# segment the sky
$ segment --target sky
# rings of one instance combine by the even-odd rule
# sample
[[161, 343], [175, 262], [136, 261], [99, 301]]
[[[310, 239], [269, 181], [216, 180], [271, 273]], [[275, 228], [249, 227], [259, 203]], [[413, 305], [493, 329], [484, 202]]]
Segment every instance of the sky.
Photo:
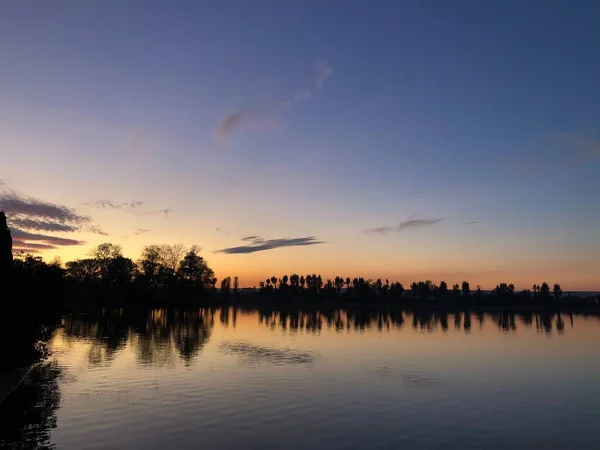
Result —
[[199, 245], [218, 278], [238, 275], [242, 285], [251, 286], [272, 275], [318, 273], [326, 277], [387, 278], [405, 283], [427, 279], [492, 287], [504, 280], [524, 289], [542, 281], [561, 283], [563, 290], [600, 290], [600, 57], [600, 3], [593, 1], [400, 1], [125, 1], [36, 1], [0, 2], [0, 208], [6, 210], [17, 249], [39, 252], [44, 258], [81, 259], [102, 241], [122, 245], [124, 255], [136, 260], [145, 244]]

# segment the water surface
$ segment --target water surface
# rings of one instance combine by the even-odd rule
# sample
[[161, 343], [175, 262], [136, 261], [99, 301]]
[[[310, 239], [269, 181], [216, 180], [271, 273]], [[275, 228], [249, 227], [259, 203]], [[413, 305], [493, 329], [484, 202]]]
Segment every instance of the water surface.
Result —
[[375, 311], [286, 312], [226, 309], [183, 311], [104, 310], [96, 314], [67, 316], [51, 342], [52, 358], [35, 369], [24, 384], [0, 408], [1, 448], [142, 449], [221, 448], [225, 449], [386, 448], [598, 448], [600, 415], [600, 321], [594, 317], [560, 315], [440, 314]]

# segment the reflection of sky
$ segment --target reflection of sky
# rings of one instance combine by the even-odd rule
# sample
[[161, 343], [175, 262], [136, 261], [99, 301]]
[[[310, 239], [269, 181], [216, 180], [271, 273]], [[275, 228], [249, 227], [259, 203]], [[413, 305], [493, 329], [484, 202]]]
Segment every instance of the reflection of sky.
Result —
[[[338, 8], [314, 1], [309, 5], [267, 1], [249, 6], [183, 1], [176, 8], [168, 2], [65, 3], [60, 9], [49, 3], [30, 8], [23, 2], [9, 2], [0, 15], [0, 99], [0, 176], [10, 188], [30, 196], [72, 207], [90, 216], [110, 236], [100, 236], [87, 231], [73, 233], [87, 245], [51, 251], [67, 259], [83, 256], [94, 245], [109, 240], [123, 245], [126, 255], [136, 259], [144, 243], [200, 244], [219, 277], [238, 275], [246, 286], [272, 274], [321, 272], [325, 277], [343, 276], [387, 277], [408, 283], [417, 279], [447, 280], [451, 284], [465, 279], [488, 288], [504, 280], [525, 288], [542, 281], [561, 282], [565, 290], [598, 289], [600, 210], [596, 200], [600, 149], [597, 136], [599, 63], [597, 54], [598, 3], [589, 1], [574, 8], [557, 3], [525, 8], [518, 2], [505, 2], [491, 13], [485, 1], [454, 5], [388, 2], [376, 9], [360, 1]], [[241, 245], [239, 238], [249, 233], [271, 239], [315, 236], [327, 244], [234, 255], [210, 252]], [[147, 212], [172, 209], [170, 216], [85, 208], [84, 203], [104, 199], [119, 202], [146, 201]], [[391, 226], [416, 218], [444, 220], [432, 225], [383, 236], [363, 233], [364, 229]], [[216, 137], [222, 118], [234, 111], [255, 111], [222, 139]], [[137, 228], [152, 230], [135, 236]]]

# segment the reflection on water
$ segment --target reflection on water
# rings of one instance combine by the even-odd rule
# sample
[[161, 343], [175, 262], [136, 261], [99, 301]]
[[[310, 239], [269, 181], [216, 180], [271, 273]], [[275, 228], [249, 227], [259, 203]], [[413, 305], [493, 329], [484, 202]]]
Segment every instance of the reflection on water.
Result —
[[44, 363], [36, 366], [32, 369], [23, 384], [4, 401], [0, 405], [0, 448], [30, 449], [49, 448], [51, 431], [56, 425], [56, 412], [59, 406], [60, 398], [60, 392], [58, 386], [58, 382], [61, 376], [61, 371], [56, 363]]
[[384, 310], [358, 308], [313, 310], [205, 308], [193, 310], [104, 309], [97, 313], [66, 316], [50, 345], [53, 353], [50, 362], [36, 367], [25, 383], [0, 407], [1, 421], [0, 448], [41, 448], [45, 445], [82, 449], [141, 448], [197, 448], [200, 441], [207, 448], [389, 448], [436, 448], [442, 446], [469, 448], [540, 448], [550, 442], [558, 448], [594, 448], [600, 436], [600, 387], [596, 381], [600, 369], [599, 318], [551, 313], [531, 314]]
[[263, 363], [275, 365], [284, 364], [309, 364], [313, 362], [314, 356], [312, 352], [294, 350], [290, 349], [279, 349], [256, 345], [244, 342], [223, 342], [220, 347], [221, 351], [226, 354], [238, 355], [244, 359], [244, 361], [250, 364], [257, 363]]
[[187, 364], [191, 363], [209, 340], [214, 323], [215, 310], [202, 309], [189, 311], [157, 310], [144, 311], [136, 310], [126, 312], [122, 309], [109, 310], [104, 308], [99, 315], [88, 315], [68, 316], [63, 320], [64, 328], [62, 334], [66, 343], [82, 341], [91, 342], [87, 355], [89, 364], [93, 366], [105, 366], [110, 364], [131, 338], [137, 361], [142, 365], [161, 366], [172, 364], [172, 358], [175, 353]]

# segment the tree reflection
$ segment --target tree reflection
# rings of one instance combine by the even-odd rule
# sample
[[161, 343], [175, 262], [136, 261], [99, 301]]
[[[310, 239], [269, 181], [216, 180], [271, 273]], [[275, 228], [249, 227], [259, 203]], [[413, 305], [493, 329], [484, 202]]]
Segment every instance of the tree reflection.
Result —
[[[178, 356], [189, 366], [209, 339], [214, 325], [215, 309], [183, 310], [169, 310], [165, 309], [141, 310], [103, 309], [97, 314], [70, 316], [64, 319], [64, 336], [67, 341], [82, 340], [90, 343], [87, 356], [88, 362], [91, 366], [110, 365], [118, 353], [129, 344], [134, 351], [139, 365], [161, 366], [173, 365], [174, 361], [173, 355]], [[220, 312], [221, 319], [228, 314]]]
[[32, 369], [21, 386], [5, 399], [0, 405], [0, 448], [30, 449], [51, 448], [50, 441], [51, 429], [56, 428], [56, 414], [60, 401], [60, 393], [58, 385], [62, 372], [56, 363], [45, 363], [36, 366]]
[[214, 311], [206, 310], [201, 310], [195, 311], [185, 311], [177, 313], [172, 327], [172, 331], [175, 347], [178, 351], [181, 358], [182, 358], [188, 366], [198, 354], [202, 347], [208, 342], [214, 323]]
[[[537, 332], [546, 334], [557, 333], [564, 333], [565, 321], [560, 313], [548, 312], [533, 313], [529, 312], [520, 313], [500, 311], [491, 312], [475, 311], [463, 311], [448, 313], [444, 311], [422, 309], [412, 311], [359, 308], [355, 309], [349, 308], [316, 310], [280, 310], [259, 308], [246, 310], [247, 313], [257, 313], [259, 324], [272, 329], [276, 328], [293, 333], [301, 332], [319, 333], [324, 327], [338, 332], [347, 331], [363, 332], [368, 329], [376, 329], [382, 332], [402, 328], [407, 320], [413, 330], [420, 332], [434, 332], [440, 330], [448, 333], [452, 320], [454, 330], [470, 334], [472, 330], [473, 314], [481, 330], [486, 322], [495, 324], [499, 330], [505, 333], [515, 333], [519, 327], [531, 328], [534, 324]], [[569, 322], [573, 324], [572, 315]]]

